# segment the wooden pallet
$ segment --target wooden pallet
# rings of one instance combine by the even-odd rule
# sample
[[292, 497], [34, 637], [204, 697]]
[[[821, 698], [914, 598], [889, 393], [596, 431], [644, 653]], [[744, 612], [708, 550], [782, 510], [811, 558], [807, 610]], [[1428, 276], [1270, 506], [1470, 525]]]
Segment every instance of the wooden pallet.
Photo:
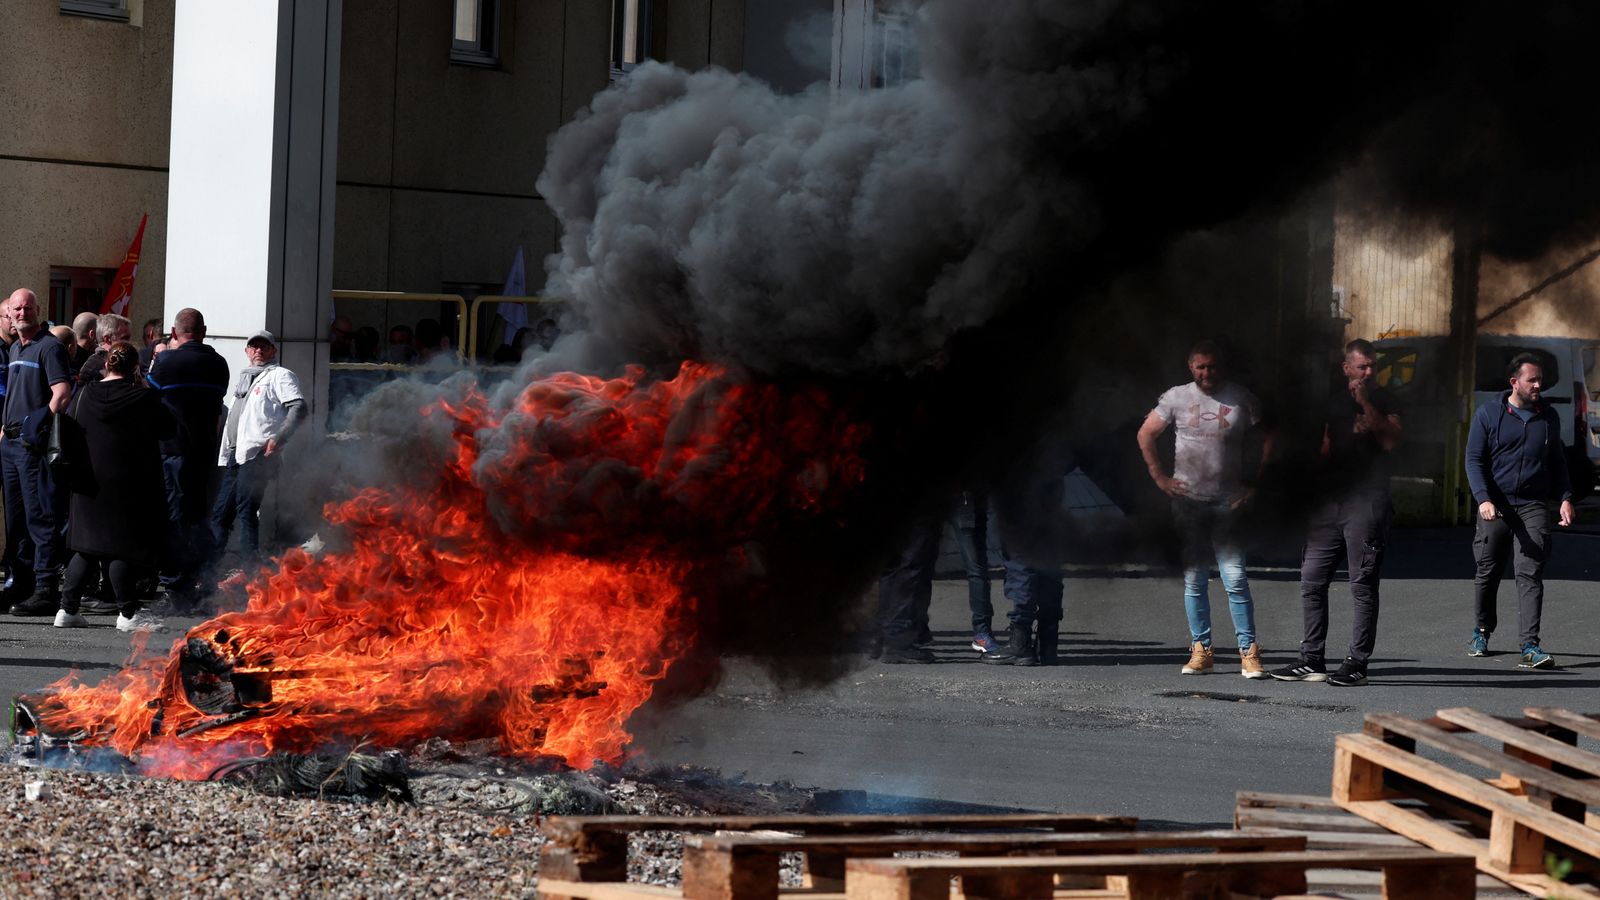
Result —
[[[547, 842], [541, 853], [541, 883], [619, 884], [626, 881], [628, 836], [639, 831], [667, 831], [700, 834], [715, 832], [780, 832], [801, 836], [889, 834], [902, 831], [958, 832], [963, 831], [997, 831], [1015, 834], [1129, 831], [1138, 825], [1135, 817], [1098, 815], [1025, 813], [1009, 814], [738, 816], [673, 817], [665, 816], [613, 816], [553, 817], [542, 826]], [[601, 894], [564, 894], [560, 896], [597, 896]], [[557, 896], [552, 890], [544, 890], [546, 896]]]
[[[1223, 896], [1277, 896], [1308, 891], [1307, 870], [1369, 869], [1379, 871], [1385, 898], [1466, 898], [1474, 896], [1473, 859], [1412, 847], [1305, 852], [1304, 836], [1265, 831], [1215, 830], [1208, 831], [1071, 834], [846, 835], [795, 837], [737, 835], [688, 836], [681, 890], [623, 883], [562, 881], [541, 874], [540, 896], [592, 900], [778, 900], [783, 897], [810, 900], [919, 900], [951, 897], [952, 878], [960, 878], [958, 895], [967, 898], [1041, 898]], [[794, 891], [778, 887], [780, 853], [804, 853], [814, 873], [837, 871], [843, 878]], [[891, 853], [959, 853], [959, 858], [892, 858]]]
[[1243, 853], [1117, 854], [1045, 858], [1029, 857], [964, 859], [864, 859], [848, 861], [845, 900], [950, 900], [950, 877], [959, 877], [965, 900], [1028, 900], [1052, 897], [1051, 879], [1062, 875], [1118, 877], [1121, 895], [1133, 900], [1200, 897], [1274, 897], [1306, 894], [1308, 869], [1360, 868], [1381, 870], [1383, 896], [1389, 900], [1467, 900], [1474, 896], [1473, 858], [1419, 849], [1352, 850]]
[[[1600, 740], [1600, 720], [1561, 709], [1528, 708], [1523, 718], [1501, 718], [1459, 707], [1422, 721], [1391, 714], [1367, 715], [1362, 734], [1341, 735], [1336, 739], [1332, 797], [1339, 806], [1387, 829], [1440, 851], [1473, 855], [1480, 870], [1522, 890], [1541, 896], [1600, 898], [1594, 882], [1600, 875], [1600, 830], [1588, 808], [1600, 804], [1600, 756], [1576, 747], [1579, 735]], [[1572, 884], [1555, 880], [1545, 873], [1545, 854], [1573, 863]], [[1486, 770], [1495, 776], [1485, 779], [1470, 773], [1472, 769]]]
[[[1304, 839], [1293, 835], [1230, 831], [1198, 831], [1194, 832], [1006, 835], [1002, 834], [830, 836], [783, 839], [728, 836], [693, 836], [686, 841], [683, 875], [683, 896], [692, 900], [749, 900], [777, 897], [780, 853], [803, 852], [814, 887], [823, 890], [845, 890], [847, 860], [885, 858], [904, 852], [955, 853], [961, 857], [1050, 856], [1140, 853], [1145, 851], [1202, 850], [1233, 852], [1295, 851], [1304, 849]], [[1092, 876], [1055, 887], [1106, 889], [1104, 876]]]
[[[1234, 826], [1239, 829], [1266, 829], [1298, 835], [1306, 838], [1306, 850], [1348, 850], [1372, 848], [1418, 849], [1424, 846], [1343, 809], [1331, 797], [1242, 791], [1236, 795]], [[1382, 890], [1379, 873], [1361, 870], [1312, 870], [1307, 873], [1309, 890], [1320, 893], [1377, 894]], [[1527, 896], [1524, 892], [1484, 873], [1478, 873], [1476, 888], [1478, 897]]]

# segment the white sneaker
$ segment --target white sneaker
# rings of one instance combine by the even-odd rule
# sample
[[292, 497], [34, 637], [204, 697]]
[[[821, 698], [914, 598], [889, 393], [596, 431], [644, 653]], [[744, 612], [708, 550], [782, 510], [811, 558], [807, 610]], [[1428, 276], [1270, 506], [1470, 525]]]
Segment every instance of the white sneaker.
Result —
[[70, 613], [64, 610], [58, 610], [55, 616], [54, 623], [54, 627], [59, 628], [80, 628], [87, 627], [89, 623], [85, 617], [80, 614], [74, 613]]
[[162, 630], [164, 626], [162, 620], [146, 609], [141, 609], [131, 618], [121, 614], [118, 615], [116, 627], [120, 632], [150, 632]]

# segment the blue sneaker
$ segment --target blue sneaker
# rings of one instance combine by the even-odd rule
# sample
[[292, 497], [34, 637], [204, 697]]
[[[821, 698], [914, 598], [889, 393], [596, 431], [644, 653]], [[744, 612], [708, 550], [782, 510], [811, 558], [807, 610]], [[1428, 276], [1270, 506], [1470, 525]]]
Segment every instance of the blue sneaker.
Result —
[[997, 651], [1002, 646], [1000, 642], [996, 640], [990, 632], [978, 632], [974, 634], [970, 647], [975, 651], [982, 653], [987, 653]]
[[1468, 649], [1468, 657], [1484, 657], [1488, 655], [1488, 641], [1490, 634], [1483, 630], [1477, 629], [1473, 633]]
[[1525, 668], [1539, 669], [1552, 668], [1555, 664], [1553, 657], [1547, 653], [1536, 643], [1529, 643], [1524, 645], [1518, 667]]

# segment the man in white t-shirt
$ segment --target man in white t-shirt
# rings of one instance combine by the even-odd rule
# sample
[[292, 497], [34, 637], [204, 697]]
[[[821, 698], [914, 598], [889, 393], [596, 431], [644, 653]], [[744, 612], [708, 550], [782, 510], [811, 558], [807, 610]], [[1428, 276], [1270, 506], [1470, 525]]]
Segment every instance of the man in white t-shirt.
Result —
[[[1164, 392], [1138, 432], [1138, 443], [1152, 480], [1172, 498], [1173, 513], [1182, 535], [1186, 610], [1190, 634], [1190, 657], [1181, 674], [1208, 674], [1213, 668], [1208, 578], [1213, 557], [1225, 590], [1241, 654], [1241, 676], [1251, 679], [1266, 678], [1254, 629], [1253, 604], [1236, 527], [1239, 511], [1252, 497], [1255, 489], [1242, 483], [1245, 435], [1260, 426], [1259, 404], [1249, 391], [1224, 379], [1221, 354], [1214, 342], [1202, 341], [1191, 350], [1187, 364], [1195, 380]], [[1157, 453], [1156, 440], [1169, 426], [1175, 428], [1175, 472], [1167, 476]], [[1273, 444], [1271, 433], [1262, 431], [1261, 466], [1269, 460]]]
[[242, 371], [234, 385], [218, 463], [224, 468], [221, 487], [213, 511], [213, 528], [218, 556], [223, 552], [235, 517], [239, 526], [239, 554], [241, 568], [248, 570], [256, 564], [259, 545], [258, 514], [266, 488], [277, 476], [283, 447], [309, 413], [296, 375], [276, 362], [278, 350], [273, 334], [264, 330], [252, 335], [245, 348], [250, 365]]

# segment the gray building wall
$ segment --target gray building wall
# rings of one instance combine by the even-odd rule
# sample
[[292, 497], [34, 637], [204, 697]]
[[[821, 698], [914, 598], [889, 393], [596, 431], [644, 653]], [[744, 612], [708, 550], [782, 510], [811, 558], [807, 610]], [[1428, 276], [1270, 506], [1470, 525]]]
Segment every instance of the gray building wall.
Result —
[[173, 0], [132, 0], [129, 23], [60, 15], [57, 3], [46, 0], [0, 0], [0, 174], [0, 197], [4, 197], [6, 215], [0, 215], [0, 293], [24, 286], [46, 296], [51, 266], [113, 268], [121, 262], [143, 213], [150, 213], [130, 314], [135, 324], [162, 313], [165, 284], [166, 209], [172, 62]]
[[[445, 0], [344, 0], [334, 284], [339, 289], [438, 292], [449, 283], [501, 284], [519, 245], [525, 250], [530, 292], [540, 287], [541, 258], [557, 246], [556, 223], [535, 189], [549, 136], [609, 83], [611, 4], [602, 0], [504, 0], [499, 69], [450, 64], [451, 4]], [[693, 68], [714, 64], [737, 68], [743, 60], [744, 12], [742, 3], [684, 0], [657, 5], [652, 23], [653, 56]]]
[[834, 16], [834, 0], [748, 0], [746, 7], [746, 25], [744, 49], [744, 71], [767, 82], [783, 92], [795, 93], [815, 84], [829, 82]]

